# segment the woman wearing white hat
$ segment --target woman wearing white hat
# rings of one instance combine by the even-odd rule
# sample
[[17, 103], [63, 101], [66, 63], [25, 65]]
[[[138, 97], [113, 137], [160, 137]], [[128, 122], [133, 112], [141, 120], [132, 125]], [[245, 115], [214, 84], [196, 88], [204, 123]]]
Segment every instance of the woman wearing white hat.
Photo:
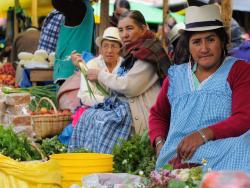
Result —
[[[122, 59], [120, 56], [120, 50], [122, 45], [118, 29], [115, 27], [109, 27], [104, 31], [103, 36], [101, 36], [96, 38], [96, 45], [99, 47], [100, 51], [100, 55], [87, 63], [87, 67], [89, 68], [104, 69], [109, 72], [115, 74], [116, 74], [117, 71], [121, 63]], [[83, 75], [81, 75], [81, 80], [80, 89], [78, 93], [78, 97], [80, 98], [82, 103], [86, 106], [91, 106], [101, 102], [103, 102], [104, 98], [103, 94], [95, 87], [95, 83], [91, 82], [90, 85], [92, 89], [93, 93], [95, 97], [91, 97], [89, 94], [87, 84], [85, 79]], [[79, 61], [83, 61], [83, 60], [80, 54], [74, 53], [71, 56], [73, 62], [78, 66]]]
[[149, 122], [149, 133], [151, 141], [159, 155], [157, 162], [156, 167], [159, 168], [168, 163], [173, 164], [176, 168], [185, 166], [184, 161], [189, 164], [201, 164], [203, 159], [207, 160], [207, 165], [203, 166], [205, 171], [207, 167], [216, 170], [239, 170], [250, 172], [250, 108], [250, 65], [243, 61], [227, 56], [227, 50], [228, 38], [221, 20], [219, 8], [213, 4], [200, 7], [196, 7], [192, 6], [187, 8], [186, 13], [185, 28], [182, 35], [185, 37], [188, 48], [186, 49], [190, 55], [190, 61], [179, 65], [175, 65], [169, 69], [168, 77], [165, 81], [156, 101], [155, 105], [151, 108]]
[[112, 90], [115, 95], [105, 98], [104, 103], [96, 105], [92, 108], [87, 109], [81, 117], [80, 121], [84, 123], [80, 126], [77, 125], [73, 133], [69, 146], [69, 150], [74, 150], [82, 147], [86, 147], [94, 152], [111, 153], [114, 146], [120, 138], [127, 139], [131, 132], [141, 134], [148, 128], [148, 117], [149, 109], [155, 101], [157, 95], [160, 89], [161, 79], [164, 74], [164, 68], [169, 68], [169, 59], [160, 42], [155, 36], [153, 32], [149, 31], [144, 16], [138, 11], [130, 11], [123, 14], [119, 17], [118, 26], [120, 36], [124, 46], [124, 60], [118, 70], [117, 75], [111, 73], [103, 69], [88, 69], [88, 80], [93, 81], [98, 80], [99, 83], [103, 84]]

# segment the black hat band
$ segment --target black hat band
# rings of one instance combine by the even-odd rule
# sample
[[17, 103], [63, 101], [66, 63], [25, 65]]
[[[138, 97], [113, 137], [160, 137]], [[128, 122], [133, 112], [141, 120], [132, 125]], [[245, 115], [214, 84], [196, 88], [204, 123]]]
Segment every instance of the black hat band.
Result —
[[188, 29], [200, 27], [215, 26], [223, 26], [223, 23], [221, 21], [217, 20], [213, 21], [207, 21], [197, 22], [186, 24], [186, 29]]

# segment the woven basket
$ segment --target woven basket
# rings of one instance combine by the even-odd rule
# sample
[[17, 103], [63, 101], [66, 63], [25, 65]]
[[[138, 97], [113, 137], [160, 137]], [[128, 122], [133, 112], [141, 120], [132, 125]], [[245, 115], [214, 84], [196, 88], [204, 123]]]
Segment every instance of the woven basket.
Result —
[[38, 111], [38, 110], [40, 107], [41, 102], [44, 100], [48, 101], [51, 105], [54, 111], [54, 114], [36, 115], [32, 115], [31, 118], [31, 123], [35, 132], [37, 137], [44, 138], [53, 136], [58, 134], [63, 130], [65, 126], [69, 124], [71, 120], [71, 115], [67, 115], [59, 114], [53, 102], [53, 101], [46, 97], [42, 97], [38, 103], [36, 111]]

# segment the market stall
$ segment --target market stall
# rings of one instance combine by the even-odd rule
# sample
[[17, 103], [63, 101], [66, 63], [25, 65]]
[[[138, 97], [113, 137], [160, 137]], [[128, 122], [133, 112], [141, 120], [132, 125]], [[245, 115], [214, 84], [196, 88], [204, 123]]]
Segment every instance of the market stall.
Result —
[[[18, 187], [22, 184], [26, 186], [35, 185], [42, 187], [62, 187], [67, 188], [74, 184], [78, 184], [79, 186], [90, 187], [112, 186], [117, 187], [141, 187], [154, 188], [163, 187], [174, 188], [178, 187], [183, 188], [187, 187], [198, 188], [212, 188], [229, 185], [241, 186], [250, 186], [249, 175], [241, 172], [232, 173], [214, 172], [210, 172], [209, 168], [205, 159], [202, 162], [201, 166], [185, 169], [173, 169], [172, 165], [167, 165], [159, 171], [155, 171], [156, 156], [154, 151], [150, 144], [147, 131], [142, 135], [134, 135], [128, 140], [122, 140], [114, 148], [112, 155], [106, 154], [96, 154], [84, 149], [81, 149], [75, 153], [67, 153], [67, 146], [60, 142], [57, 135], [70, 123], [72, 112], [66, 109], [58, 109], [56, 94], [57, 89], [55, 85], [40, 86], [36, 86], [36, 82], [41, 81], [50, 81], [52, 78], [53, 69], [50, 65], [45, 69], [37, 67], [30, 68], [32, 62], [39, 60], [47, 66], [49, 57], [47, 57], [41, 61], [41, 57], [34, 57], [32, 53], [20, 59], [23, 63], [24, 68], [30, 69], [30, 79], [33, 83], [33, 86], [26, 88], [18, 88], [2, 87], [0, 93], [1, 123], [6, 127], [13, 124], [13, 128], [4, 129], [0, 126], [0, 139], [0, 150], [2, 154], [12, 158], [12, 159], [0, 155], [0, 170], [11, 167], [9, 172], [3, 170], [3, 174], [5, 179], [5, 184], [0, 184], [7, 188]], [[109, 0], [102, 0], [100, 5], [94, 5], [96, 9], [100, 8], [100, 34], [107, 27], [110, 10]], [[222, 13], [226, 27], [230, 30], [231, 12], [231, 1], [224, 0], [222, 7]], [[37, 12], [38, 0], [32, 0], [32, 17], [35, 26], [38, 14]], [[161, 14], [162, 21], [167, 19], [168, 5], [168, 0], [163, 1], [163, 11]], [[26, 133], [29, 138], [16, 134], [17, 131]], [[39, 160], [37, 163], [24, 163], [21, 161], [33, 161]], [[202, 167], [206, 167], [207, 171], [202, 171]], [[80, 70], [84, 72], [83, 68], [80, 65]], [[165, 34], [162, 40], [166, 41]], [[166, 43], [164, 42], [164, 47], [167, 48]], [[15, 169], [17, 173], [12, 173]], [[223, 181], [226, 177], [227, 182]], [[9, 181], [10, 178], [15, 181]], [[35, 66], [39, 63], [35, 62]], [[244, 182], [243, 185], [238, 184]], [[33, 145], [35, 142], [35, 149]]]

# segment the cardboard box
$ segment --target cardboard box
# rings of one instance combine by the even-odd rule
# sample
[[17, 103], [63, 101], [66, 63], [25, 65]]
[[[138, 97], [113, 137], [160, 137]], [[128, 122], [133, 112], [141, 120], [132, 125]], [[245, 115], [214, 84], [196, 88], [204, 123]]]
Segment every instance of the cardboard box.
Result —
[[28, 111], [29, 107], [28, 104], [23, 104], [19, 105], [7, 105], [6, 112], [5, 110], [6, 114], [11, 115], [29, 115]]
[[16, 105], [25, 104], [29, 104], [31, 100], [31, 97], [29, 93], [14, 93], [6, 95], [6, 99], [5, 103], [8, 105], [14, 105], [12, 106]]
[[31, 116], [29, 115], [10, 115], [6, 114], [4, 118], [5, 118], [5, 123], [6, 121], [8, 125], [19, 126], [31, 126]]

